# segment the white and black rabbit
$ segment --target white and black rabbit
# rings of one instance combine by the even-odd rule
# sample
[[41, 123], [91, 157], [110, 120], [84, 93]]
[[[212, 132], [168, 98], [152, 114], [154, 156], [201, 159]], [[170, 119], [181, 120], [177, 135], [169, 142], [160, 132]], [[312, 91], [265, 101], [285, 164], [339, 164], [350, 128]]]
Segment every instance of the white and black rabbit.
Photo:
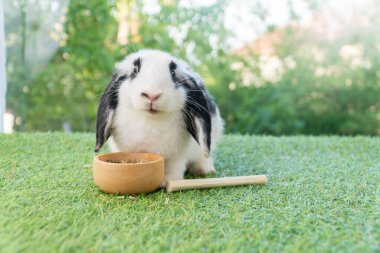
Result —
[[101, 98], [97, 114], [96, 133], [96, 143], [95, 152], [99, 151], [107, 140], [112, 151], [143, 152], [157, 153], [163, 155], [165, 159], [165, 173], [162, 186], [169, 180], [175, 180], [182, 179], [186, 170], [195, 175], [204, 175], [216, 172], [210, 155], [223, 131], [223, 122], [217, 106], [204, 85], [200, 76], [189, 68], [185, 62], [174, 57], [167, 53], [156, 50], [142, 50], [127, 56], [124, 60], [117, 64], [117, 69]]

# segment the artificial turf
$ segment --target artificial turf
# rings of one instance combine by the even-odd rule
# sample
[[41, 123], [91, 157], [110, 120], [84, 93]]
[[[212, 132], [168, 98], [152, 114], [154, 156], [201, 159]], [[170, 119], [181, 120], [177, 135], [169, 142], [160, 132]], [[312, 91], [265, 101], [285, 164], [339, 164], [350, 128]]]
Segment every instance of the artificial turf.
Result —
[[237, 175], [266, 174], [270, 178], [267, 186], [249, 186], [186, 191], [173, 193], [162, 191], [133, 197], [110, 195], [100, 192], [92, 180], [92, 163], [94, 140], [94, 134], [35, 133], [29, 134], [0, 135], [0, 252], [207, 252], [380, 252], [379, 192], [380, 174], [380, 137], [267, 137], [228, 135], [222, 139], [215, 153], [216, 177]]

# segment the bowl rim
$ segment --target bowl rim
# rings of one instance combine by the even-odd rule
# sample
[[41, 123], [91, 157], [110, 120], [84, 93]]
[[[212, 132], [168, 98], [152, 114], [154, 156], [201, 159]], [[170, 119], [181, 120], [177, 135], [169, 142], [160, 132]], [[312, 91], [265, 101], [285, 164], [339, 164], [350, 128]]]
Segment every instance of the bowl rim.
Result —
[[[165, 158], [161, 155], [155, 153], [141, 152], [108, 152], [110, 153], [105, 153], [99, 154], [94, 157], [94, 161], [100, 162], [100, 163], [109, 165], [114, 166], [137, 166], [153, 164], [159, 162]], [[100, 159], [100, 157], [105, 155], [109, 155], [110, 154], [128, 154], [133, 155], [137, 154], [148, 155], [152, 155], [157, 157], [157, 159], [142, 163], [114, 163], [105, 161]]]

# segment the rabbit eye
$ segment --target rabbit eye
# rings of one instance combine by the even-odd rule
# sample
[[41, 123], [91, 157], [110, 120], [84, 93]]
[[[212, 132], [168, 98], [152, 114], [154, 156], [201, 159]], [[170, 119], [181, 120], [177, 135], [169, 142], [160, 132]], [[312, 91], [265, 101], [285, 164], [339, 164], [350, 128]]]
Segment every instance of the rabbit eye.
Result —
[[170, 72], [172, 76], [175, 76], [176, 73], [174, 69], [172, 70], [170, 71], [172, 72]]

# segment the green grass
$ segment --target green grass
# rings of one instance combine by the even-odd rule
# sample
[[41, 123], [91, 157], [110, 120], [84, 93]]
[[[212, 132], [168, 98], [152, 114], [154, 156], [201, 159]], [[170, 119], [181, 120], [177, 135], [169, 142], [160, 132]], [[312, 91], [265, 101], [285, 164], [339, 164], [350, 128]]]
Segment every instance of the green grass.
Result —
[[380, 232], [379, 209], [380, 157], [380, 138], [359, 137], [353, 138], [325, 137], [285, 137], [225, 136], [218, 146], [215, 159], [218, 177], [235, 175], [268, 174], [269, 184], [265, 186], [249, 186], [203, 190], [195, 190], [172, 193], [161, 191], [132, 198], [105, 194], [99, 191], [92, 180], [91, 164], [93, 155], [94, 134], [35, 133], [30, 134], [0, 135], [0, 252], [168, 252], [379, 252]]

